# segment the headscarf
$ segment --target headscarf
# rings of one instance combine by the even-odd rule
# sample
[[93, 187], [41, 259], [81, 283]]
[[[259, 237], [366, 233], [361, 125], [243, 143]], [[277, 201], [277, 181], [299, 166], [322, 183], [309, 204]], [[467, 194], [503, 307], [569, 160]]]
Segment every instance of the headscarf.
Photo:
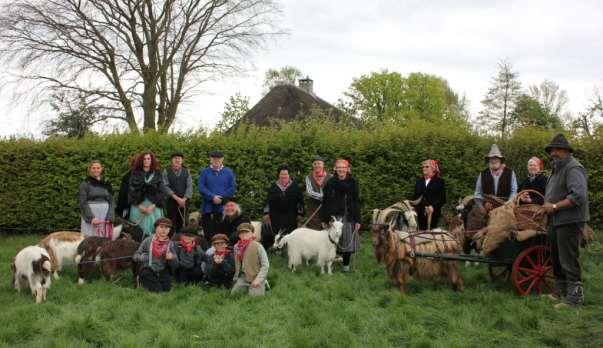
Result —
[[160, 258], [165, 255], [167, 251], [169, 246], [170, 241], [169, 237], [164, 240], [159, 240], [158, 236], [154, 236], [152, 240], [151, 247], [153, 256], [156, 258]]
[[433, 173], [430, 175], [424, 175], [425, 180], [426, 179], [430, 179], [436, 176], [439, 176], [440, 172], [438, 162], [437, 160], [429, 159], [422, 162], [423, 167], [424, 166], [427, 165], [431, 167], [433, 169]]
[[536, 175], [541, 172], [544, 171], [544, 163], [542, 160], [535, 156], [532, 156], [528, 161], [528, 165], [533, 163], [534, 164], [538, 166], [539, 170], [539, 171]]

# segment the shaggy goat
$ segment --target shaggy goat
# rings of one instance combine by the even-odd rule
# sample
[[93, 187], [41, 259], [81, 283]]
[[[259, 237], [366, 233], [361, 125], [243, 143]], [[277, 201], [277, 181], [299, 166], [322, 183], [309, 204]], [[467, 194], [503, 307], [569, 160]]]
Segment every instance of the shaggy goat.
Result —
[[336, 248], [342, 233], [343, 223], [339, 220], [334, 220], [327, 229], [318, 231], [304, 227], [298, 228], [287, 235], [283, 236], [279, 233], [276, 238], [275, 243], [275, 247], [280, 249], [287, 244], [288, 262], [289, 267], [293, 272], [305, 259], [307, 263], [311, 259], [316, 259], [321, 269], [321, 274], [324, 274], [324, 266], [327, 265], [328, 274], [332, 274], [332, 264], [336, 256]]
[[[457, 263], [453, 261], [432, 261], [424, 258], [414, 257], [413, 252], [435, 254], [439, 253], [450, 254], [460, 254], [460, 245], [454, 235], [437, 229], [430, 233], [426, 233], [416, 236], [416, 244], [413, 250], [409, 242], [409, 235], [417, 232], [416, 213], [408, 202], [397, 204], [382, 211], [375, 210], [373, 214], [373, 244], [377, 261], [385, 264], [388, 275], [396, 283], [401, 293], [405, 294], [405, 285], [410, 275], [419, 280], [442, 278], [447, 279], [457, 291], [463, 291], [463, 281], [459, 274]], [[393, 230], [397, 220], [400, 230]]]
[[84, 236], [79, 232], [70, 232], [63, 231], [51, 233], [38, 243], [39, 246], [47, 250], [51, 262], [53, 275], [55, 279], [59, 278], [58, 272], [62, 270], [63, 262], [70, 262], [75, 264], [75, 258], [79, 244], [84, 240]]
[[118, 272], [122, 270], [131, 269], [133, 274], [135, 289], [138, 285], [137, 278], [138, 271], [136, 262], [133, 262], [132, 257], [138, 248], [140, 243], [130, 239], [119, 239], [114, 241], [111, 241], [102, 247], [96, 259], [100, 264], [101, 272], [107, 281], [112, 281]]
[[23, 287], [29, 286], [31, 292], [36, 298], [36, 303], [41, 303], [46, 300], [47, 291], [51, 283], [51, 264], [49, 254], [45, 249], [38, 246], [28, 246], [21, 250], [15, 257], [11, 266], [13, 277], [13, 286], [19, 293]]
[[98, 263], [96, 259], [102, 247], [109, 243], [111, 239], [94, 236], [91, 236], [84, 239], [78, 246], [75, 261], [77, 263], [78, 273], [78, 284], [84, 284], [86, 280], [90, 280], [97, 271], [98, 269]]

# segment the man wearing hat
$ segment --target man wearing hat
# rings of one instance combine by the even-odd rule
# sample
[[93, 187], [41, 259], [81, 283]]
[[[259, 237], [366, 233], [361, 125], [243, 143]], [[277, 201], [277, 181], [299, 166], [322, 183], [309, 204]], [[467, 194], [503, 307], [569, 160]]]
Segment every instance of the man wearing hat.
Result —
[[148, 237], [142, 241], [138, 249], [132, 257], [133, 261], [138, 263], [139, 274], [138, 274], [141, 285], [146, 289], [152, 292], [168, 292], [171, 288], [171, 276], [170, 269], [175, 270], [179, 267], [179, 262], [175, 245], [169, 238], [169, 234], [172, 223], [170, 219], [166, 218], [158, 218], [154, 224], [155, 230], [154, 234]]
[[324, 168], [325, 160], [322, 156], [314, 156], [312, 160], [312, 172], [305, 178], [306, 192], [306, 221], [307, 219], [306, 225], [308, 228], [320, 230], [321, 228], [321, 222], [318, 212], [322, 202], [323, 196], [323, 188], [326, 183], [332, 176], [332, 174], [326, 172]]
[[505, 158], [496, 144], [492, 144], [489, 154], [485, 156], [485, 160], [488, 166], [477, 178], [474, 196], [483, 213], [487, 212], [493, 208], [490, 202], [484, 202], [484, 195], [490, 195], [495, 196], [505, 201], [510, 201], [516, 195], [518, 186], [515, 172], [505, 164]]
[[187, 212], [187, 203], [193, 196], [192, 178], [188, 169], [183, 164], [184, 160], [184, 156], [182, 152], [176, 151], [171, 156], [171, 166], [163, 170], [162, 175], [165, 186], [165, 193], [168, 198], [166, 203], [167, 216], [172, 220], [174, 225], [172, 231], [174, 233], [179, 233], [181, 228], [185, 223]]
[[212, 151], [210, 154], [210, 165], [201, 171], [198, 180], [198, 189], [202, 196], [201, 212], [202, 216], [201, 223], [204, 231], [204, 235], [209, 244], [214, 234], [216, 234], [222, 219], [223, 209], [225, 201], [233, 197], [236, 191], [236, 183], [235, 176], [232, 170], [223, 165], [224, 154], [219, 151]]
[[234, 283], [231, 294], [243, 289], [248, 289], [249, 296], [263, 296], [265, 292], [266, 280], [269, 268], [269, 262], [266, 251], [262, 245], [254, 240], [253, 235], [254, 229], [252, 224], [248, 223], [242, 223], [238, 228], [239, 241], [235, 245], [234, 249], [235, 259], [235, 271], [233, 279]]
[[563, 134], [557, 134], [545, 149], [550, 155], [552, 162], [552, 173], [546, 186], [545, 201], [544, 205], [536, 214], [540, 216], [544, 214], [548, 215], [548, 234], [551, 247], [551, 254], [555, 279], [555, 291], [550, 297], [555, 300], [563, 300], [563, 302], [556, 304], [554, 308], [575, 307], [583, 304], [584, 300], [583, 285], [581, 279], [581, 269], [579, 261], [579, 249], [580, 239], [583, 230], [590, 217], [587, 187], [587, 178], [585, 168], [572, 156], [573, 150]]

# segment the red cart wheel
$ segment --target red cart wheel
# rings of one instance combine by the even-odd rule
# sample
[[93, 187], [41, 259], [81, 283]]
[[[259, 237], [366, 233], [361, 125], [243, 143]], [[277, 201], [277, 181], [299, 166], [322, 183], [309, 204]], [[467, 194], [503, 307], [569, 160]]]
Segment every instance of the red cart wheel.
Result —
[[553, 288], [554, 279], [552, 267], [552, 262], [549, 247], [544, 245], [538, 245], [527, 248], [518, 255], [512, 267], [512, 280], [519, 295], [526, 296], [532, 293], [539, 294], [548, 293], [552, 292]]
[[509, 265], [497, 265], [489, 264], [488, 266], [488, 270], [491, 281], [495, 282], [500, 281], [506, 281], [509, 279], [511, 272], [511, 266]]

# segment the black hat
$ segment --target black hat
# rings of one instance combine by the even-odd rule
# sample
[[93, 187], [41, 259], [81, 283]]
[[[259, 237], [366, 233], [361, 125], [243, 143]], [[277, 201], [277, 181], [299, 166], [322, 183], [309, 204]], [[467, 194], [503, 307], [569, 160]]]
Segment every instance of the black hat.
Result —
[[209, 153], [211, 154], [209, 154], [211, 158], [223, 158], [224, 156], [224, 154], [220, 151], [216, 150], [211, 152]]
[[319, 161], [326, 162], [325, 158], [324, 158], [319, 155], [317, 155], [312, 158], [312, 162]]
[[570, 146], [568, 141], [565, 136], [561, 133], [560, 133], [556, 135], [555, 135], [551, 141], [551, 143], [545, 147], [545, 151], [550, 154], [551, 149], [555, 148], [568, 150], [569, 152], [573, 152], [573, 148]]
[[182, 152], [180, 151], [176, 151], [171, 154], [170, 158], [179, 157], [185, 158], [184, 157], [184, 156]]
[[183, 227], [180, 231], [181, 234], [185, 236], [192, 237], [196, 237], [197, 235], [197, 229], [192, 227], [190, 227], [186, 226], [188, 227]]

